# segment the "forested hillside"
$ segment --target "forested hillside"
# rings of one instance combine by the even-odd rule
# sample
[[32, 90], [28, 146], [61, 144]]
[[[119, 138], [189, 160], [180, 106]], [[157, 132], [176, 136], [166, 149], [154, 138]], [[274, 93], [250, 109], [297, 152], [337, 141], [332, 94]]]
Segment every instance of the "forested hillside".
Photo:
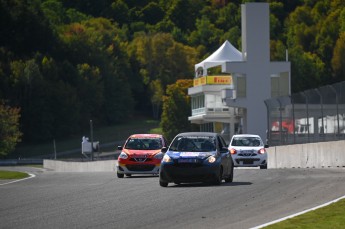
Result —
[[[90, 118], [99, 126], [116, 124], [139, 114], [150, 115], [155, 118], [160, 118], [163, 96], [168, 85], [180, 79], [192, 79], [194, 75], [194, 65], [216, 50], [225, 40], [229, 40], [236, 48], [241, 49], [241, 25], [240, 4], [247, 1], [233, 0], [72, 0], [0, 0], [0, 100], [11, 107], [20, 109], [20, 126], [23, 141], [32, 142], [64, 137], [79, 133], [88, 128]], [[286, 49], [292, 64], [292, 88], [293, 92], [345, 80], [345, 0], [270, 0], [271, 48], [271, 60], [285, 60]]]

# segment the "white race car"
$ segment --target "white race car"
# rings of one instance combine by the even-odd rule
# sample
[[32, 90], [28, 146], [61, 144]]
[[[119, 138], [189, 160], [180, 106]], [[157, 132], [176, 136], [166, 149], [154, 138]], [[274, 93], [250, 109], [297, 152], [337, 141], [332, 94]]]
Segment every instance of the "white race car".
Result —
[[233, 162], [235, 167], [256, 167], [260, 166], [260, 169], [267, 169], [267, 153], [265, 148], [268, 148], [268, 145], [265, 145], [259, 135], [245, 134], [239, 134], [233, 136], [229, 145], [229, 150], [232, 156]]

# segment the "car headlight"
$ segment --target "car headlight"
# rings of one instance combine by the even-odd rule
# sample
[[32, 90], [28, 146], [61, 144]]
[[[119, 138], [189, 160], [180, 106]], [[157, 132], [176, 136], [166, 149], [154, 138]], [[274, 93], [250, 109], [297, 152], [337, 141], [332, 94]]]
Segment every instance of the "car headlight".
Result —
[[154, 157], [155, 159], [162, 160], [162, 159], [164, 155], [162, 152], [157, 153]]
[[170, 157], [169, 157], [166, 153], [163, 157], [162, 161], [165, 162], [171, 162], [172, 161]]
[[119, 156], [120, 159], [127, 159], [128, 157], [128, 155], [126, 153], [122, 152], [121, 152]]
[[207, 157], [209, 158], [207, 159], [209, 163], [214, 163], [216, 160], [217, 159], [213, 156], [209, 156], [211, 157]]

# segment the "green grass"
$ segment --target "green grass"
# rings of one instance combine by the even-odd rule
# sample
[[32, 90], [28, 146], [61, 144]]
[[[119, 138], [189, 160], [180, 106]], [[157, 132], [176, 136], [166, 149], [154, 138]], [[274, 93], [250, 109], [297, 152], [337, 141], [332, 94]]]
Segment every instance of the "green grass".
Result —
[[29, 176], [27, 173], [12, 171], [6, 171], [0, 170], [0, 179], [20, 179], [25, 178]]
[[341, 229], [345, 227], [345, 200], [343, 199], [339, 201], [330, 205], [324, 207], [304, 214], [281, 222], [276, 224], [265, 227], [265, 228], [270, 229], [322, 229], [326, 228], [337, 229]]
[[31, 167], [38, 168], [43, 168], [43, 164], [26, 164], [24, 165], [16, 165], [19, 166]]
[[[93, 137], [94, 141], [99, 141], [101, 145], [107, 143], [123, 141], [127, 139], [129, 135], [136, 133], [160, 133], [162, 132], [159, 126], [159, 121], [155, 120], [145, 119], [141, 118], [137, 118], [129, 123], [125, 123], [113, 126], [103, 127], [97, 127], [94, 123], [93, 130]], [[38, 144], [22, 144], [18, 146], [14, 152], [9, 155], [9, 158], [28, 158], [36, 156], [47, 155], [54, 155], [54, 139], [51, 139], [51, 141]], [[90, 138], [90, 130], [86, 131], [88, 132], [83, 133], [78, 136], [71, 137], [64, 139], [55, 139], [56, 153], [77, 149], [81, 149], [81, 145], [82, 137], [85, 136]], [[101, 151], [110, 151], [115, 149], [117, 145], [116, 144], [105, 147], [101, 147]], [[79, 153], [75, 155], [80, 155], [80, 151]]]

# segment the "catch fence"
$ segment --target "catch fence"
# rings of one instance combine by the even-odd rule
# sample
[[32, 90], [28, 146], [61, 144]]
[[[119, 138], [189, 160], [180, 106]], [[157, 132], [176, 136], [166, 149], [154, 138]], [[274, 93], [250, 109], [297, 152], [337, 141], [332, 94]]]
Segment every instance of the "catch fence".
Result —
[[265, 101], [268, 117], [268, 128], [267, 135], [268, 143], [273, 146], [327, 141], [345, 140], [345, 81], [342, 82], [308, 90], [288, 96], [272, 98]]

